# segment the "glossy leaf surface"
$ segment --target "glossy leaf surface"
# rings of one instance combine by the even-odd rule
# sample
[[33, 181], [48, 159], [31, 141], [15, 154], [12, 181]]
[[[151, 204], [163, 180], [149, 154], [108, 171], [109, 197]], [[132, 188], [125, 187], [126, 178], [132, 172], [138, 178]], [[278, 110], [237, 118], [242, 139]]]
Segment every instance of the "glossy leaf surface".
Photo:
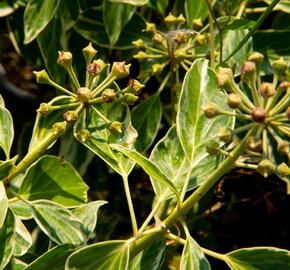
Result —
[[109, 0], [109, 1], [117, 3], [121, 3], [128, 4], [136, 6], [142, 6], [148, 3], [149, 0]]
[[27, 253], [27, 252], [29, 248], [32, 244], [32, 239], [30, 234], [21, 220], [16, 217], [15, 218], [15, 246], [13, 251], [13, 255], [17, 256], [21, 256]]
[[290, 253], [288, 250], [280, 249], [272, 247], [255, 247], [253, 248], [245, 248], [236, 250], [232, 252], [226, 254], [226, 261], [229, 266], [232, 270], [267, 270], [286, 269], [290, 269]]
[[0, 128], [1, 126], [0, 135], [0, 148], [2, 148], [7, 158], [9, 159], [10, 153], [10, 151], [12, 144], [14, 136], [13, 121], [10, 113], [5, 107], [1, 106], [0, 107]]
[[3, 182], [0, 181], [0, 229], [1, 229], [5, 221], [6, 216], [8, 208], [8, 197], [7, 199], [5, 188]]
[[87, 193], [88, 187], [77, 172], [72, 165], [58, 157], [45, 155], [36, 161], [27, 171], [19, 191], [22, 197], [28, 200], [33, 200], [44, 199], [51, 200], [66, 206], [77, 206], [87, 201]]
[[159, 126], [161, 121], [162, 110], [159, 93], [151, 96], [143, 102], [134, 107], [132, 111], [132, 123], [134, 127], [138, 131], [138, 136], [136, 141], [134, 145], [138, 152], [145, 152], [150, 146], [153, 142], [158, 131]]
[[81, 233], [81, 229], [82, 225], [79, 219], [76, 218], [70, 211], [63, 207], [57, 204], [50, 201], [44, 200], [38, 200], [33, 202], [32, 207], [33, 216], [36, 222], [42, 231], [53, 241], [58, 244], [64, 244], [68, 243], [72, 244], [76, 246], [83, 244], [85, 242], [83, 234]]
[[102, 242], [85, 247], [78, 250], [71, 255], [69, 257], [66, 264], [65, 270], [128, 270], [129, 252], [129, 246], [127, 242], [121, 240], [117, 240], [113, 241]]
[[53, 17], [57, 10], [60, 0], [41, 0], [43, 1], [36, 0], [32, 0], [30, 1], [29, 1], [26, 7], [24, 15], [24, 26], [25, 38], [24, 43], [27, 44], [34, 40], [39, 34], [48, 24]]

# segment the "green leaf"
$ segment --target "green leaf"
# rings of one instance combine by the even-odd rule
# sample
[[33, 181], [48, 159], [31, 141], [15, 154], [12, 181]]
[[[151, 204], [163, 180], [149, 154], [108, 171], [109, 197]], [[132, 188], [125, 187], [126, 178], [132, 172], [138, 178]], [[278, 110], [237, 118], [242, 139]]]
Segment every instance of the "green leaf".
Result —
[[15, 165], [16, 159], [17, 161], [18, 156], [15, 156], [14, 158], [6, 160], [7, 161], [0, 161], [0, 180], [5, 178], [5, 177], [9, 175], [9, 173], [11, 170]]
[[207, 155], [205, 146], [207, 142], [215, 138], [219, 128], [225, 126], [230, 128], [233, 124], [233, 118], [226, 116], [218, 116], [209, 120], [203, 112], [202, 108], [209, 102], [214, 102], [226, 111], [226, 94], [217, 88], [214, 72], [208, 67], [208, 60], [202, 59], [198, 59], [193, 64], [190, 69], [186, 74], [183, 84], [180, 98], [178, 106], [177, 121], [177, 133], [185, 153], [189, 161], [201, 159]]
[[65, 270], [128, 270], [129, 252], [129, 246], [128, 242], [121, 240], [117, 240], [113, 241], [102, 242], [85, 247], [78, 250], [69, 256], [68, 261], [67, 259]]
[[5, 107], [5, 102], [1, 94], [0, 95], [0, 106]]
[[29, 1], [26, 7], [24, 14], [24, 28], [25, 36], [24, 43], [27, 44], [34, 40], [42, 31], [48, 24], [53, 17], [56, 12], [57, 11], [60, 0], [41, 0], [43, 1], [36, 0], [33, 0]]
[[60, 84], [64, 82], [65, 76], [65, 71], [61, 66], [56, 63], [58, 56], [58, 52], [63, 48], [64, 40], [65, 39], [62, 35], [63, 30], [61, 26], [62, 26], [60, 18], [53, 18], [44, 30], [38, 35], [37, 39], [37, 43], [41, 53], [46, 69], [53, 80]]
[[15, 244], [15, 238], [14, 240], [15, 235], [14, 231], [15, 225], [15, 219], [13, 214], [9, 209], [2, 227], [0, 229], [0, 269], [2, 269], [8, 264], [11, 257], [13, 253], [13, 249]]
[[147, 4], [149, 0], [109, 0], [110, 2], [119, 3], [127, 4], [135, 6], [142, 6]]
[[[98, 8], [90, 8], [84, 12], [77, 22], [74, 28], [81, 36], [90, 41], [91, 41], [101, 47], [110, 48], [110, 43], [109, 39], [105, 30], [104, 22], [101, 20], [102, 16], [102, 9]], [[125, 26], [122, 32], [118, 41], [114, 46], [115, 49], [133, 49], [132, 41], [136, 40], [140, 38], [149, 42], [151, 41], [151, 36], [141, 31], [145, 28], [145, 21], [139, 14], [135, 14], [132, 18]]]
[[166, 247], [165, 239], [161, 239], [152, 243], [152, 244], [148, 246], [141, 252], [131, 260], [130, 259], [128, 270], [144, 270], [148, 269], [153, 270], [159, 270], [162, 265], [164, 259], [164, 255]]
[[[130, 173], [134, 166], [134, 163], [124, 156], [118, 153], [112, 151], [109, 145], [111, 143], [116, 143], [128, 146], [129, 147], [133, 147], [137, 134], [136, 130], [132, 127], [131, 122], [130, 113], [128, 107], [122, 105], [117, 103], [107, 104], [101, 105], [95, 108], [91, 107], [87, 109], [86, 113], [81, 116], [75, 126], [74, 131], [76, 138], [78, 138], [78, 132], [85, 128], [90, 131], [90, 137], [84, 142], [80, 141], [82, 143], [102, 159], [118, 173], [121, 175]], [[108, 124], [96, 111], [96, 109], [111, 121], [118, 121], [123, 123], [122, 133], [117, 135], [111, 133], [108, 128]]]
[[[52, 112], [47, 116], [43, 118], [38, 112], [36, 118], [32, 136], [29, 147], [29, 151], [30, 151], [38, 146], [41, 141], [51, 132], [51, 129], [54, 123], [61, 121], [63, 121], [63, 114], [69, 109], [63, 108], [65, 109], [56, 110]], [[48, 104], [54, 106], [63, 105], [71, 103], [73, 101], [75, 101], [74, 98], [67, 96], [58, 96], [51, 100]]]
[[20, 187], [19, 193], [24, 199], [31, 200], [45, 199], [54, 201], [65, 206], [69, 206], [70, 207], [79, 205], [87, 201], [87, 195], [88, 187], [77, 172], [72, 165], [58, 157], [46, 155], [38, 159], [34, 164], [30, 166], [26, 173], [23, 181]]
[[[164, 186], [168, 188], [174, 193], [177, 198], [179, 198], [179, 194], [176, 188], [172, 182], [167, 178], [155, 164], [147, 158], [141, 154], [134, 150], [129, 149], [119, 145], [111, 145], [112, 147], [136, 162], [149, 176], [153, 178], [157, 181]], [[159, 196], [163, 193], [159, 194], [158, 195], [159, 190], [154, 190], [157, 196]]]
[[0, 3], [0, 17], [4, 17], [9, 15], [13, 13], [18, 7], [19, 9], [18, 1], [14, 0], [11, 1], [7, 0], [2, 0]]
[[196, 242], [190, 235], [187, 235], [187, 237], [185, 245], [183, 249], [181, 260], [180, 270], [209, 270], [211, 269], [210, 265], [203, 252], [199, 245]]
[[114, 3], [110, 1], [106, 0], [104, 0], [103, 3], [103, 18], [107, 35], [108, 35], [110, 43], [110, 47], [112, 47], [117, 41], [122, 31], [124, 26], [129, 22], [133, 15], [136, 9], [134, 6], [120, 3]]
[[14, 214], [16, 216], [20, 219], [23, 220], [28, 220], [33, 218], [31, 206], [27, 204], [22, 201], [18, 200], [19, 201], [13, 201], [9, 202], [9, 208]]
[[6, 216], [8, 209], [8, 197], [7, 199], [5, 188], [3, 182], [0, 182], [0, 227], [1, 229], [5, 221]]
[[21, 220], [16, 217], [15, 218], [15, 246], [13, 251], [13, 255], [16, 256], [21, 256], [27, 253], [28, 250], [32, 244], [32, 239], [30, 234], [24, 225], [21, 221]]
[[225, 260], [226, 262], [232, 270], [265, 270], [290, 269], [290, 253], [288, 250], [280, 249], [272, 247], [254, 247], [252, 248], [245, 248], [236, 250], [225, 255]]
[[12, 144], [14, 136], [13, 121], [10, 113], [5, 107], [1, 106], [0, 107], [0, 148], [2, 148], [5, 154], [7, 159], [9, 159], [10, 153], [10, 151]]
[[68, 243], [72, 244], [76, 246], [83, 244], [85, 242], [84, 237], [81, 232], [82, 225], [79, 219], [78, 219], [68, 210], [60, 205], [50, 201], [44, 200], [39, 200], [32, 202], [32, 210], [33, 216], [36, 222], [42, 231], [53, 241], [59, 245]]
[[78, 207], [78, 208], [72, 210], [72, 213], [81, 221], [82, 225], [82, 230], [87, 240], [88, 238], [89, 240], [90, 235], [94, 230], [97, 223], [97, 215], [99, 208], [108, 202], [104, 201], [98, 200], [100, 201], [93, 201], [86, 204]]
[[199, 19], [199, 18], [203, 21], [207, 16], [208, 12], [208, 8], [205, 0], [194, 0], [196, 1], [189, 0], [185, 0], [185, 12], [187, 20], [188, 25], [191, 26], [192, 26], [192, 20], [195, 19]]
[[[274, 9], [274, 10], [278, 10], [288, 13], [290, 13], [290, 4], [289, 0], [280, 0], [279, 2]], [[271, 2], [271, 0], [262, 0], [268, 4], [272, 3]]]
[[[231, 53], [238, 45], [245, 36], [247, 35], [248, 31], [247, 29], [243, 29], [239, 30], [229, 31], [224, 31], [223, 36], [223, 59], [227, 58]], [[252, 39], [250, 38], [240, 50], [227, 61], [225, 62], [231, 67], [235, 67], [236, 73], [235, 71], [235, 75], [239, 75], [240, 73], [241, 68], [242, 64], [246, 61], [252, 48]]]
[[70, 244], [64, 244], [55, 247], [47, 251], [47, 252], [43, 254], [34, 261], [28, 265], [25, 269], [26, 270], [63, 270], [64, 268], [65, 262], [67, 258], [73, 251], [74, 250], [72, 245]]
[[[218, 166], [220, 160], [216, 157], [208, 155], [204, 155], [192, 160], [192, 167], [190, 164], [184, 152], [176, 132], [176, 128], [174, 125], [164, 137], [156, 144], [151, 153], [150, 160], [159, 167], [161, 171], [174, 185], [179, 192], [181, 191], [184, 184], [184, 179], [186, 179], [187, 173], [189, 167], [193, 168], [187, 190], [190, 190], [198, 186], [207, 180], [207, 176]], [[161, 201], [168, 199], [174, 196], [174, 194], [170, 189], [166, 188], [157, 180], [151, 177], [151, 181], [153, 185], [157, 195]], [[200, 149], [195, 150], [200, 152]]]
[[150, 146], [153, 142], [157, 134], [160, 125], [162, 113], [162, 110], [159, 93], [151, 96], [143, 102], [137, 105], [132, 111], [132, 123], [138, 133], [137, 139], [134, 145], [138, 152], [145, 152]]
[[26, 269], [24, 268], [28, 265], [27, 264], [18, 259], [14, 258], [13, 257], [10, 261], [9, 267], [11, 267], [7, 269], [12, 270], [21, 270]]

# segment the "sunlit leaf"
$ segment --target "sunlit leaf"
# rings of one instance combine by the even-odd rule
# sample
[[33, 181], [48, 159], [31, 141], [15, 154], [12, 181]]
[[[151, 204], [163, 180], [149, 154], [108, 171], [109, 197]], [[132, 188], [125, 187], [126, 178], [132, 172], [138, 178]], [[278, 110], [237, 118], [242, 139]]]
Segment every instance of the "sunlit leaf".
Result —
[[191, 26], [192, 24], [192, 20], [195, 19], [200, 19], [203, 21], [206, 17], [208, 13], [208, 8], [205, 0], [196, 0], [194, 1], [190, 0], [186, 0], [185, 3], [185, 12], [187, 20], [188, 25]]
[[28, 200], [33, 200], [44, 199], [51, 200], [66, 206], [77, 206], [87, 201], [87, 193], [88, 187], [72, 165], [58, 157], [45, 155], [36, 161], [27, 171], [19, 191], [22, 197]]
[[1, 126], [0, 133], [0, 148], [2, 148], [7, 158], [9, 159], [11, 146], [13, 141], [14, 135], [13, 121], [10, 113], [5, 107], [1, 106], [0, 107], [0, 128]]
[[24, 255], [32, 244], [32, 239], [30, 234], [24, 225], [21, 221], [21, 220], [16, 217], [15, 218], [15, 246], [13, 251], [13, 255], [17, 256], [21, 256]]
[[136, 6], [142, 6], [147, 4], [149, 0], [109, 0], [110, 2], [119, 3], [128, 4]]
[[67, 258], [74, 250], [72, 245], [70, 244], [64, 244], [55, 247], [49, 250], [45, 253], [43, 254], [34, 261], [28, 265], [25, 269], [26, 270], [63, 270], [64, 268], [65, 262]]
[[34, 40], [39, 34], [48, 24], [53, 17], [57, 10], [60, 0], [41, 0], [43, 1], [36, 0], [32, 0], [30, 1], [29, 1], [26, 7], [24, 15], [24, 26], [25, 38], [24, 43], [27, 44]]
[[102, 242], [95, 244], [87, 246], [78, 250], [69, 256], [68, 261], [67, 259], [65, 270], [128, 270], [129, 252], [129, 246], [128, 242], [121, 240], [112, 241]]
[[6, 160], [7, 161], [0, 161], [0, 180], [5, 178], [5, 177], [9, 175], [9, 173], [11, 170], [15, 165], [15, 163], [18, 157], [16, 155], [14, 158]]
[[251, 248], [244, 248], [236, 250], [225, 255], [225, 260], [226, 262], [232, 270], [269, 270], [286, 269], [290, 269], [290, 253], [288, 250], [280, 249], [272, 247], [255, 247]]
[[53, 202], [45, 200], [39, 200], [32, 202], [33, 217], [40, 228], [51, 240], [58, 244], [64, 244], [68, 243], [72, 244], [76, 246], [83, 244], [85, 242], [83, 234], [81, 233], [81, 229], [82, 225], [79, 219], [76, 218], [70, 211], [63, 207]]
[[5, 188], [3, 182], [0, 181], [0, 228], [2, 228], [3, 224], [4, 224], [8, 208], [8, 197], [7, 199]]

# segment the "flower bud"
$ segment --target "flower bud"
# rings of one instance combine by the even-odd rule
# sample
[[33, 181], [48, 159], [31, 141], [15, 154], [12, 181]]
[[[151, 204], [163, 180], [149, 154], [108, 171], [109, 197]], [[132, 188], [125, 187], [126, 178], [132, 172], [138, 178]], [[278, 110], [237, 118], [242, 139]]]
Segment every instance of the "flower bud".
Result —
[[46, 70], [42, 70], [40, 71], [33, 71], [33, 73], [34, 73], [36, 77], [37, 83], [42, 84], [50, 84], [51, 80], [49, 77], [48, 72], [47, 74]]
[[92, 95], [91, 90], [89, 88], [85, 87], [82, 87], [77, 90], [77, 96], [80, 101], [84, 103], [86, 103], [91, 99]]
[[116, 94], [114, 90], [109, 88], [105, 89], [102, 93], [102, 97], [104, 101], [104, 102], [108, 103], [112, 103], [116, 98]]
[[254, 62], [256, 65], [260, 65], [262, 62], [264, 58], [264, 55], [258, 52], [254, 52], [248, 57], [248, 61]]
[[140, 60], [148, 58], [148, 54], [142, 51], [140, 51], [132, 57], [136, 58], [134, 59], [140, 59]]
[[193, 28], [196, 29], [201, 29], [203, 27], [203, 23], [201, 19], [202, 18], [197, 18], [199, 19], [194, 19], [192, 20]]
[[168, 15], [164, 18], [164, 22], [170, 25], [172, 25], [176, 23], [176, 21], [177, 17], [175, 17], [170, 11], [169, 15]]
[[256, 73], [255, 75], [256, 70], [255, 63], [251, 61], [246, 61], [242, 67], [241, 70], [241, 80], [245, 82], [246, 83], [250, 84], [255, 81], [256, 77]]
[[91, 135], [90, 131], [86, 129], [81, 129], [76, 135], [77, 139], [83, 143], [84, 143], [88, 140], [90, 139]]
[[206, 36], [201, 34], [197, 34], [195, 38], [195, 42], [196, 41], [198, 45], [203, 45], [207, 43], [207, 38]]
[[234, 94], [229, 94], [227, 98], [227, 103], [229, 107], [234, 109], [239, 108], [241, 103], [241, 99], [239, 95], [232, 93]]
[[146, 27], [145, 32], [155, 33], [156, 31], [156, 25], [153, 23], [146, 22]]
[[122, 133], [122, 123], [118, 121], [113, 121], [110, 125], [110, 132], [111, 132], [116, 135]]
[[287, 91], [290, 87], [290, 82], [286, 81], [284, 81], [280, 83], [278, 87], [278, 90]]
[[160, 34], [159, 33], [155, 33], [152, 38], [153, 45], [154, 44], [163, 44], [164, 40], [166, 42], [165, 38]]
[[286, 110], [286, 115], [289, 120], [290, 120], [290, 106], [288, 106], [288, 108]]
[[265, 109], [264, 109], [260, 107], [256, 107], [252, 110], [251, 114], [252, 120], [256, 122], [264, 122], [264, 121], [266, 118], [266, 113]]
[[246, 148], [250, 150], [250, 151], [259, 152], [260, 152], [262, 148], [262, 144], [260, 139], [256, 137], [251, 136], [247, 139], [246, 144]]
[[181, 13], [176, 19], [176, 23], [179, 24], [181, 24], [185, 22], [185, 19], [183, 15]]
[[265, 98], [268, 98], [274, 95], [275, 93], [275, 89], [272, 83], [268, 83], [264, 82], [260, 85], [259, 91], [260, 95]]
[[138, 99], [138, 97], [133, 94], [129, 93], [125, 93], [125, 95], [123, 97], [123, 101], [128, 105], [133, 105]]
[[232, 139], [233, 135], [231, 130], [226, 127], [221, 127], [220, 129], [219, 127], [218, 135], [219, 139], [224, 142], [227, 143], [231, 141], [232, 141]]
[[129, 71], [131, 64], [125, 65], [125, 62], [114, 62], [112, 66], [111, 73], [118, 78], [122, 78], [127, 76], [129, 75]]
[[229, 92], [232, 92], [232, 90], [234, 87], [234, 78], [233, 74], [232, 69], [228, 68], [219, 67], [216, 72], [216, 77], [217, 85], [221, 88], [223, 88]]
[[207, 105], [202, 108], [202, 109], [204, 112], [207, 118], [212, 118], [220, 114], [219, 108], [217, 104], [213, 102], [209, 102]]
[[132, 41], [132, 43], [135, 47], [139, 49], [147, 47], [146, 46], [146, 45], [142, 39], [139, 39], [135, 41]]
[[39, 109], [37, 109], [37, 113], [38, 111], [42, 117], [45, 117], [49, 115], [51, 111], [51, 105], [50, 105], [46, 103], [41, 103]]
[[58, 53], [59, 55], [57, 61], [57, 63], [66, 68], [70, 68], [72, 65], [72, 57], [73, 59], [71, 52], [69, 52], [59, 51]]
[[138, 95], [142, 92], [141, 91], [145, 86], [145, 85], [140, 83], [139, 81], [134, 79], [130, 79], [128, 83], [128, 85], [132, 91], [133, 94]]
[[99, 75], [101, 71], [105, 65], [105, 62], [103, 60], [99, 59], [97, 60], [95, 60], [87, 66], [87, 71], [92, 75]]
[[175, 38], [176, 39], [174, 39], [177, 44], [182, 44], [187, 42], [188, 40], [188, 35], [184, 32], [178, 32]]
[[277, 149], [279, 153], [284, 154], [286, 155], [290, 153], [290, 143], [288, 141], [280, 140], [277, 145]]
[[60, 136], [64, 134], [67, 126], [67, 122], [65, 121], [61, 122], [56, 122], [52, 127], [52, 129], [55, 135]]
[[71, 124], [75, 124], [77, 122], [78, 118], [78, 114], [74, 111], [68, 111], [64, 113], [63, 116], [64, 119], [67, 123]]
[[258, 172], [266, 178], [270, 175], [275, 171], [275, 165], [270, 161], [266, 159], [260, 161], [257, 168], [257, 172]]
[[289, 166], [285, 163], [284, 162], [280, 164], [276, 167], [276, 171], [277, 175], [281, 176], [282, 177], [286, 177], [290, 176], [290, 170]]
[[206, 145], [206, 152], [210, 154], [211, 155], [215, 155], [219, 153], [219, 147], [220, 149], [219, 143], [213, 140], [209, 141]]
[[272, 65], [274, 73], [280, 77], [281, 76], [284, 74], [287, 68], [287, 63], [282, 59], [284, 58], [280, 58], [280, 59], [273, 62]]
[[97, 52], [93, 47], [91, 41], [84, 49], [83, 47], [82, 53], [83, 51], [83, 55], [86, 61], [86, 63], [90, 63], [93, 59], [95, 56]]
[[165, 65], [164, 64], [160, 64], [156, 63], [157, 64], [152, 65], [152, 70], [153, 74], [157, 74], [162, 72], [164, 68]]

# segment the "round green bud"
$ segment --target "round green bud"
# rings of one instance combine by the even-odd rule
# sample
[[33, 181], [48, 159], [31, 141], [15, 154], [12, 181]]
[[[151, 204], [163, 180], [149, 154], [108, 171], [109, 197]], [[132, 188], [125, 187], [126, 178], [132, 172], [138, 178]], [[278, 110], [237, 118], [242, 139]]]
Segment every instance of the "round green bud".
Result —
[[94, 49], [91, 42], [89, 42], [88, 46], [87, 46], [82, 50], [84, 58], [85, 58], [86, 62], [86, 63], [90, 63], [93, 59], [97, 53], [97, 50]]
[[110, 132], [111, 132], [116, 135], [122, 133], [122, 123], [118, 121], [113, 121], [110, 125]]
[[279, 90], [286, 91], [290, 88], [290, 82], [286, 81], [284, 81], [280, 83], [278, 87]]
[[145, 86], [145, 85], [140, 83], [139, 81], [134, 79], [130, 79], [128, 83], [128, 85], [132, 91], [133, 94], [138, 95], [142, 92], [141, 91]]
[[193, 28], [196, 29], [201, 29], [203, 27], [203, 23], [201, 19], [202, 18], [197, 18], [199, 19], [194, 19], [192, 20]]
[[288, 67], [286, 62], [282, 59], [284, 58], [280, 58], [280, 59], [273, 62], [272, 65], [274, 73], [278, 75], [279, 77], [283, 75], [285, 72], [287, 68]]
[[219, 153], [219, 149], [220, 149], [219, 143], [213, 140], [209, 141], [206, 145], [206, 152], [210, 154], [211, 155], [215, 155]]
[[77, 122], [78, 118], [78, 114], [74, 111], [68, 111], [64, 113], [63, 116], [64, 119], [67, 123], [71, 124], [75, 124]]
[[82, 87], [77, 90], [77, 96], [80, 101], [84, 103], [86, 103], [91, 99], [92, 95], [91, 90], [89, 88], [85, 87]]
[[58, 55], [57, 63], [66, 68], [72, 66], [72, 59], [73, 57], [71, 52], [60, 51], [59, 50]]
[[233, 137], [232, 131], [226, 127], [221, 127], [220, 129], [219, 127], [218, 135], [219, 139], [224, 142], [227, 143], [231, 142]]
[[132, 43], [135, 47], [139, 49], [147, 47], [146, 46], [146, 45], [142, 39], [138, 39], [138, 40], [132, 42]]
[[174, 39], [177, 44], [182, 44], [187, 42], [188, 40], [188, 35], [184, 32], [178, 32], [175, 38], [176, 39]]
[[229, 107], [234, 109], [239, 108], [241, 103], [241, 99], [239, 95], [232, 93], [233, 94], [229, 94], [227, 98], [227, 103]]
[[287, 155], [290, 153], [290, 143], [288, 141], [280, 140], [277, 145], [277, 149], [279, 153]]
[[148, 54], [143, 51], [140, 51], [132, 57], [136, 58], [134, 59], [138, 59], [142, 60], [148, 58]]
[[46, 103], [41, 103], [38, 109], [37, 108], [37, 112], [39, 112], [42, 117], [44, 117], [48, 116], [51, 112], [51, 105], [50, 105]]
[[202, 108], [202, 109], [204, 112], [207, 118], [214, 118], [216, 116], [220, 115], [220, 113], [219, 108], [217, 104], [213, 102], [209, 102], [207, 105]]
[[270, 175], [275, 171], [275, 165], [270, 161], [266, 159], [260, 161], [257, 168], [257, 172], [258, 172], [266, 178]]
[[145, 32], [154, 33], [156, 32], [156, 25], [153, 23], [146, 22], [146, 25]]
[[162, 35], [158, 33], [154, 33], [153, 38], [152, 36], [152, 40], [153, 44], [163, 44], [164, 40], [166, 43], [166, 40]]
[[251, 83], [255, 81], [256, 71], [256, 67], [254, 62], [250, 61], [246, 61], [242, 67], [241, 70], [241, 80], [245, 82], [246, 83]]
[[231, 92], [233, 87], [234, 87], [234, 78], [233, 74], [232, 69], [228, 68], [220, 67], [219, 66], [216, 72], [216, 79], [217, 85], [221, 88], [223, 88], [228, 91]]
[[46, 70], [43, 70], [39, 71], [33, 71], [33, 72], [36, 77], [37, 83], [42, 84], [50, 84], [51, 80], [49, 77], [48, 72], [47, 74]]
[[252, 111], [251, 114], [252, 120], [259, 123], [264, 121], [266, 118], [266, 112], [264, 108], [259, 107], [255, 107]]
[[203, 45], [207, 43], [207, 37], [205, 35], [201, 34], [197, 34], [195, 38], [196, 43], [199, 45]]
[[83, 143], [84, 143], [88, 140], [90, 139], [91, 135], [90, 131], [86, 129], [81, 129], [76, 135], [77, 139]]
[[280, 164], [276, 167], [276, 172], [279, 176], [283, 177], [287, 177], [290, 176], [290, 170], [289, 166], [285, 163], [284, 162]]
[[259, 93], [262, 97], [267, 98], [272, 97], [275, 93], [275, 89], [272, 83], [263, 82], [260, 86], [259, 91]]
[[55, 135], [60, 136], [64, 134], [66, 130], [67, 124], [67, 122], [65, 121], [61, 122], [56, 122], [52, 127], [52, 129]]
[[113, 103], [111, 102], [115, 101], [116, 97], [116, 94], [114, 90], [109, 88], [105, 89], [102, 93], [102, 99], [105, 101], [103, 102], [109, 103]]
[[138, 99], [139, 98], [135, 95], [131, 93], [125, 93], [124, 97], [123, 95], [124, 102], [128, 105], [133, 105]]
[[164, 64], [159, 64], [157, 63], [152, 65], [152, 70], [153, 74], [157, 74], [162, 72], [165, 66]]
[[248, 61], [254, 62], [254, 63], [258, 65], [261, 64], [264, 58], [264, 55], [258, 52], [254, 52], [248, 57]]
[[112, 66], [111, 73], [118, 78], [122, 78], [128, 76], [129, 74], [129, 72], [131, 64], [125, 65], [125, 62], [114, 62]]

